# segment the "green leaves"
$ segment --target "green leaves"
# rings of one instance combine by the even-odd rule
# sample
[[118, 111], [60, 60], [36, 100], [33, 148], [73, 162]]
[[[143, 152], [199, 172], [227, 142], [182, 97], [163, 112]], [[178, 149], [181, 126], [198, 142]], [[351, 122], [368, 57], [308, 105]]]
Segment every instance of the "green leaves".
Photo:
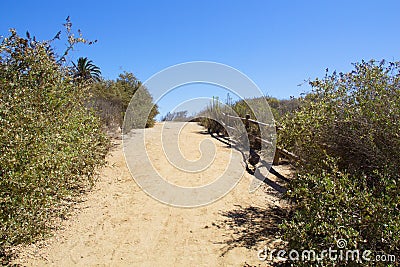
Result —
[[[88, 101], [87, 106], [91, 107], [101, 119], [104, 126], [106, 126], [109, 130], [113, 130], [113, 128], [122, 127], [124, 116], [133, 96], [142, 85], [142, 84], [132, 73], [124, 72], [114, 81], [111, 80], [94, 83], [90, 86], [90, 92], [91, 96]], [[138, 95], [135, 96], [135, 102], [130, 105], [131, 112], [130, 121], [127, 120], [125, 125], [124, 130], [128, 131], [133, 128], [138, 126], [141, 116], [148, 116], [147, 119], [146, 127], [152, 127], [155, 122], [155, 117], [158, 113], [158, 107], [153, 102], [153, 98], [147, 89], [143, 88], [142, 92]], [[152, 110], [150, 114], [145, 114], [148, 110]]]
[[348, 73], [333, 73], [309, 83], [313, 86], [313, 91], [305, 97], [298, 111], [282, 120], [282, 131], [278, 134], [280, 144], [301, 157], [306, 162], [300, 162], [298, 167], [299, 175], [290, 185], [288, 196], [294, 203], [294, 216], [282, 226], [285, 231], [289, 247], [295, 249], [303, 248], [311, 243], [320, 249], [328, 249], [327, 244], [334, 242], [335, 237], [345, 237], [351, 249], [361, 247], [374, 251], [381, 251], [395, 255], [400, 247], [399, 237], [400, 221], [399, 199], [400, 191], [399, 180], [400, 152], [399, 125], [400, 111], [400, 64], [373, 61], [367, 62], [354, 63], [354, 70]]
[[102, 133], [99, 119], [85, 108], [84, 103], [87, 98], [85, 85], [71, 83], [72, 77], [67, 69], [58, 64], [52, 55], [47, 42], [37, 42], [19, 37], [13, 30], [10, 37], [3, 39], [0, 48], [0, 113], [0, 252], [1, 256], [9, 246], [32, 241], [44, 235], [50, 229], [52, 220], [66, 211], [66, 207], [60, 204], [66, 197], [79, 195], [81, 191], [92, 183], [96, 168], [102, 165], [108, 149], [108, 138]]
[[73, 63], [74, 69], [74, 78], [80, 81], [80, 82], [89, 81], [97, 82], [101, 80], [101, 73], [100, 68], [93, 64], [93, 61], [88, 59], [87, 57], [83, 58], [84, 57], [80, 57], [77, 62], [77, 64]]

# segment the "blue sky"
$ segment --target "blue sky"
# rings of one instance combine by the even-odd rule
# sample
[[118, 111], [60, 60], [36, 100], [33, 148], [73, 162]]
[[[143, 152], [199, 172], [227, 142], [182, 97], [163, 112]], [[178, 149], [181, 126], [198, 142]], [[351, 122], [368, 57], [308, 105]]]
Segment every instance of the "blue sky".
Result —
[[[249, 76], [261, 89], [265, 94], [281, 98], [288, 98], [309, 90], [308, 86], [296, 86], [305, 80], [323, 76], [326, 68], [345, 72], [351, 70], [351, 63], [363, 60], [376, 59], [399, 60], [400, 52], [400, 34], [399, 19], [400, 1], [212, 1], [54, 1], [3, 1], [0, 5], [2, 11], [0, 17], [0, 35], [5, 36], [9, 28], [16, 28], [21, 35], [28, 30], [39, 39], [50, 39], [62, 28], [62, 24], [67, 16], [71, 17], [75, 29], [81, 29], [87, 39], [97, 39], [98, 43], [90, 47], [78, 46], [71, 56], [72, 61], [81, 56], [87, 56], [100, 67], [105, 78], [114, 79], [123, 71], [133, 72], [140, 80], [144, 81], [159, 71], [174, 64], [197, 60], [218, 62], [232, 66]], [[159, 103], [163, 114], [187, 98], [201, 96], [193, 90], [182, 90], [170, 95]], [[222, 91], [214, 91], [215, 87], [204, 88], [203, 95], [227, 95]], [[59, 50], [64, 45], [58, 42]]]

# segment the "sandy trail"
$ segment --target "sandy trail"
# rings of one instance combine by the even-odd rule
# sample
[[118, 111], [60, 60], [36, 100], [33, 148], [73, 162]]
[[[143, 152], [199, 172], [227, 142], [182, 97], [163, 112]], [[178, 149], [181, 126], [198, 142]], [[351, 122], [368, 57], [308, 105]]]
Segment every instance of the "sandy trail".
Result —
[[[63, 222], [60, 230], [40, 245], [35, 244], [25, 248], [15, 262], [28, 266], [176, 266], [242, 266], [246, 263], [256, 265], [262, 264], [257, 257], [257, 250], [262, 246], [251, 249], [238, 246], [228, 251], [225, 255], [221, 256], [227, 245], [224, 241], [233, 233], [222, 222], [224, 218], [221, 213], [237, 208], [237, 204], [243, 207], [251, 206], [263, 208], [270, 205], [279, 204], [279, 200], [266, 184], [254, 193], [247, 192], [252, 175], [245, 173], [237, 186], [223, 198], [207, 206], [196, 208], [176, 208], [161, 203], [145, 194], [135, 182], [127, 168], [122, 150], [121, 141], [116, 141], [117, 145], [108, 157], [108, 165], [102, 171], [94, 189], [88, 193], [84, 202], [77, 204], [77, 212], [69, 219]], [[157, 124], [153, 129], [146, 129], [146, 133], [152, 139], [148, 145], [153, 165], [165, 175], [173, 173], [173, 182], [187, 186], [195, 186], [212, 181], [214, 173], [223, 172], [225, 168], [223, 161], [230, 157], [234, 150], [205, 134], [201, 134], [204, 129], [194, 123], [189, 123], [182, 129], [179, 139], [182, 154], [190, 160], [195, 160], [201, 157], [199, 150], [200, 143], [206, 139], [214, 145], [216, 156], [208, 170], [195, 174], [191, 180], [175, 171], [165, 158], [159, 142], [162, 124]], [[217, 227], [215, 223], [222, 225]]]

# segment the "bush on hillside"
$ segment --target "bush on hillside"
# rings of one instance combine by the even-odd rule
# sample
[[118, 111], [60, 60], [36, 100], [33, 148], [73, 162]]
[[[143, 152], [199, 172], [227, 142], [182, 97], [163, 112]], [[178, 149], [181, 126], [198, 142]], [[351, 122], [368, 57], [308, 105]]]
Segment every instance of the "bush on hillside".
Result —
[[[372, 250], [375, 255], [379, 253], [398, 254], [400, 247], [400, 176], [399, 172], [400, 160], [400, 63], [368, 62], [354, 63], [354, 70], [348, 73], [334, 73], [311, 82], [314, 91], [303, 99], [299, 110], [282, 121], [282, 130], [279, 135], [281, 145], [296, 154], [303, 160], [298, 163], [298, 177], [290, 185], [288, 195], [294, 204], [293, 217], [282, 225], [289, 248], [298, 250], [313, 249], [319, 251], [330, 248], [337, 249], [336, 244], [337, 239], [344, 239], [348, 242], [347, 249]], [[320, 265], [333, 265], [328, 259]], [[362, 264], [369, 265], [370, 261]]]
[[[102, 133], [99, 119], [84, 107], [87, 89], [84, 85], [75, 83], [69, 69], [60, 64], [53, 52], [50, 42], [38, 42], [33, 39], [21, 37], [12, 29], [11, 35], [2, 39], [0, 46], [0, 210], [0, 255], [4, 255], [6, 249], [13, 245], [30, 242], [42, 236], [51, 228], [53, 219], [65, 211], [65, 203], [70, 203], [81, 190], [93, 182], [96, 168], [104, 163], [105, 154], [108, 150], [108, 138]], [[69, 42], [71, 46], [80, 40], [69, 35]]]

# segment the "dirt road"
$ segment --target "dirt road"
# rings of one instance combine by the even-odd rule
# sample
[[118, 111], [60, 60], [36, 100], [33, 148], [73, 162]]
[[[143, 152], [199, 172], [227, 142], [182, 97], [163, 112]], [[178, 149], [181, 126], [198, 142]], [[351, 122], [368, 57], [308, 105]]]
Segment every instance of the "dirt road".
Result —
[[[248, 193], [248, 187], [252, 176], [245, 173], [237, 186], [223, 198], [209, 205], [197, 208], [176, 208], [161, 203], [145, 194], [135, 182], [126, 166], [125, 160], [121, 147], [121, 141], [116, 141], [116, 146], [108, 157], [108, 166], [102, 170], [98, 182], [93, 190], [87, 194], [85, 201], [76, 205], [77, 212], [67, 220], [63, 221], [60, 229], [53, 236], [44, 242], [32, 245], [22, 251], [19, 258], [14, 262], [29, 266], [41, 266], [45, 265], [56, 266], [242, 266], [246, 263], [256, 265], [262, 264], [257, 257], [257, 249], [263, 248], [264, 242], [250, 249], [243, 247], [243, 243], [231, 244], [235, 240], [234, 231], [226, 214], [237, 209], [251, 207], [251, 210], [264, 209], [280, 203], [275, 193], [269, 186], [265, 185], [254, 193]], [[238, 153], [208, 135], [200, 133], [205, 130], [194, 123], [189, 123], [182, 129], [179, 139], [182, 154], [190, 160], [195, 160], [201, 157], [199, 150], [199, 144], [206, 139], [210, 140], [214, 146], [216, 155], [209, 169], [197, 174], [197, 178], [189, 179], [176, 173], [172, 176], [175, 184], [180, 182], [186, 186], [196, 186], [210, 180], [211, 175], [225, 170], [224, 161], [233, 153]], [[154, 167], [167, 175], [175, 171], [166, 160], [162, 149], [160, 149], [159, 136], [163, 124], [158, 124], [152, 129], [145, 130], [147, 135], [154, 138], [148, 145]]]

